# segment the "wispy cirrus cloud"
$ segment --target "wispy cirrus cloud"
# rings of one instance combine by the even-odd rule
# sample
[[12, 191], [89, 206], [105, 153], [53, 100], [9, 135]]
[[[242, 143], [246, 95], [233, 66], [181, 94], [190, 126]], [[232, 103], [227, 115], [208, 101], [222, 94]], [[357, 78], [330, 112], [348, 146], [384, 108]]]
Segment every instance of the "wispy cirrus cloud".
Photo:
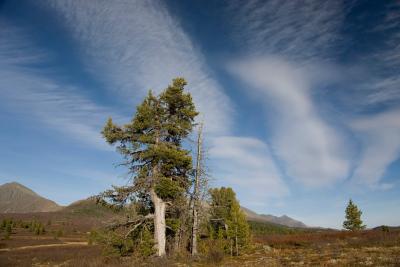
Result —
[[357, 164], [351, 181], [359, 185], [359, 184], [366, 185], [372, 188], [387, 189], [393, 185], [386, 183], [380, 183], [388, 166], [400, 156], [400, 109], [384, 112], [379, 114], [358, 119], [353, 121], [351, 126], [359, 137], [362, 143], [362, 148], [360, 160]]
[[69, 136], [101, 149], [109, 149], [102, 138], [100, 132], [104, 119], [112, 113], [109, 109], [101, 106], [83, 96], [77, 87], [59, 81], [54, 73], [50, 76], [48, 72], [32, 67], [50, 60], [51, 56], [41, 49], [35, 47], [29, 40], [29, 33], [2, 20], [1, 19], [0, 24], [4, 26], [0, 31], [0, 76], [0, 101], [3, 107], [9, 108], [16, 114], [22, 114], [31, 120], [35, 119], [60, 132], [65, 133]]
[[398, 74], [398, 69], [400, 69], [400, 31], [398, 30], [400, 27], [400, 2], [393, 2], [384, 9], [385, 12], [383, 21], [374, 28], [367, 30], [368, 33], [375, 35], [382, 40], [380, 45], [373, 48], [369, 55], [365, 55], [366, 61], [370, 69], [367, 77], [368, 83], [364, 86], [365, 92], [367, 95], [365, 105], [372, 104], [383, 104], [387, 103], [392, 104], [400, 100], [400, 78]]
[[[400, 79], [398, 73], [400, 66], [400, 18], [400, 3], [394, 1], [384, 6], [381, 10], [377, 11], [377, 16], [382, 18], [374, 27], [363, 29], [362, 34], [371, 37], [376, 42], [367, 51], [362, 54], [362, 61], [357, 63], [361, 65], [363, 70], [358, 80], [362, 82], [352, 84], [354, 94], [353, 101], [349, 100], [349, 105], [353, 106], [360, 112], [349, 123], [351, 129], [361, 144], [358, 161], [355, 166], [351, 182], [360, 185], [364, 185], [373, 189], [388, 189], [394, 186], [384, 180], [388, 167], [400, 157], [399, 128], [400, 114], [399, 110], [400, 90]], [[371, 112], [372, 107], [379, 111]]]
[[207, 66], [202, 55], [197, 49], [180, 25], [179, 21], [172, 15], [161, 1], [118, 1], [111, 4], [107, 1], [47, 1], [40, 4], [48, 7], [59, 16], [59, 22], [65, 24], [77, 44], [86, 64], [86, 69], [99, 80], [105, 83], [107, 87], [129, 101], [140, 99], [148, 89], [159, 91], [167, 86], [173, 77], [182, 76], [188, 80], [190, 90], [199, 109], [202, 113], [207, 124], [208, 131], [215, 133], [225, 133], [230, 130], [232, 111], [230, 101], [219, 84], [214, 78]]
[[281, 161], [288, 175], [307, 186], [320, 186], [329, 185], [346, 178], [349, 168], [348, 155], [343, 151], [345, 146], [339, 133], [319, 116], [311, 97], [311, 82], [301, 68], [277, 58], [259, 58], [231, 64], [230, 70], [236, 75], [247, 85], [255, 91], [259, 99], [263, 99], [268, 107], [267, 113], [269, 122], [271, 145], [273, 151]]
[[[5, 71], [0, 71], [0, 79], [2, 80], [1, 91], [2, 101], [4, 106], [9, 106], [17, 114], [22, 114], [40, 121], [53, 129], [81, 142], [91, 145], [97, 148], [109, 150], [100, 133], [105, 120], [103, 119], [113, 113], [108, 109], [97, 105], [91, 101], [77, 94], [71, 92], [75, 88], [68, 88], [53, 81], [26, 73]], [[67, 90], [68, 92], [62, 91]]]
[[318, 1], [250, 1], [242, 6], [238, 0], [230, 6], [230, 12], [235, 15], [237, 23], [237, 37], [233, 36], [246, 51], [242, 57], [233, 61], [228, 64], [228, 70], [244, 82], [245, 86], [250, 89], [250, 94], [258, 94], [257, 99], [262, 99], [266, 106], [265, 110], [268, 118], [271, 149], [280, 161], [287, 175], [307, 186], [322, 186], [331, 185], [346, 178], [350, 167], [345, 149], [345, 143], [339, 132], [326, 121], [319, 113], [319, 107], [314, 103], [312, 90], [320, 76], [327, 76], [328, 71], [320, 71], [321, 62], [327, 62], [336, 55], [333, 51], [340, 41], [341, 37], [339, 33], [345, 16], [344, 4], [339, 1], [322, 2]]
[[264, 206], [268, 204], [267, 199], [274, 198], [280, 198], [285, 196], [290, 193], [280, 172], [277, 168], [266, 144], [259, 139], [248, 137], [222, 136], [212, 140], [212, 146], [209, 152], [210, 158], [219, 162], [216, 168], [221, 176], [220, 179], [236, 188], [240, 188], [240, 197], [246, 205], [253, 206], [255, 201], [264, 203]]
[[[349, 52], [348, 47], [351, 42], [343, 33], [348, 27], [345, 22], [353, 8], [361, 4], [357, 1], [346, 2], [342, 1], [256, 1], [247, 1], [243, 6], [238, 0], [230, 6], [231, 15], [236, 17], [236, 30], [233, 35], [239, 46], [245, 50], [242, 57], [229, 63], [227, 69], [238, 77], [252, 90], [248, 92], [263, 96], [269, 125], [269, 136], [272, 150], [281, 161], [287, 174], [304, 184], [309, 186], [333, 184], [346, 179], [353, 170], [357, 181], [365, 185], [378, 184], [390, 163], [397, 158], [396, 141], [391, 148], [381, 140], [385, 136], [390, 136], [394, 131], [370, 127], [361, 130], [350, 126], [346, 131], [356, 131], [354, 136], [344, 136], [338, 126], [345, 127], [349, 123], [346, 118], [353, 118], [357, 114], [347, 113], [338, 118], [334, 112], [343, 113], [342, 106], [347, 105], [347, 112], [364, 113], [372, 106], [387, 105], [396, 105], [399, 94], [399, 79], [395, 70], [400, 66], [398, 25], [400, 27], [398, 5], [394, 4], [384, 8], [384, 21], [375, 28], [362, 29], [354, 28], [358, 35], [370, 38], [374, 34], [374, 40], [383, 40], [383, 45], [369, 47], [351, 54], [354, 58], [353, 62], [344, 64], [339, 60], [342, 55]], [[332, 110], [324, 110], [322, 104], [316, 102], [315, 97], [325, 85], [335, 85], [335, 92], [328, 92], [340, 95], [336, 102], [331, 104]], [[352, 143], [357, 142], [359, 138], [363, 139], [359, 155], [358, 165], [354, 165], [354, 157], [357, 153]], [[364, 120], [373, 120], [372, 126], [380, 124], [369, 111]], [[368, 163], [375, 152], [383, 156], [373, 164]], [[321, 94], [318, 100], [327, 101]], [[391, 116], [392, 112], [385, 113], [381, 116]]]
[[232, 20], [236, 27], [234, 37], [237, 43], [249, 53], [256, 54], [271, 54], [303, 62], [308, 61], [312, 61], [317, 58], [329, 58], [334, 56], [332, 50], [341, 38], [339, 33], [347, 11], [351, 5], [349, 0], [347, 6], [341, 1], [319, 1], [315, 0], [307, 1], [288, 1], [272, 0], [266, 1], [253, 0], [245, 2], [237, 1], [231, 1], [228, 12], [236, 18]]

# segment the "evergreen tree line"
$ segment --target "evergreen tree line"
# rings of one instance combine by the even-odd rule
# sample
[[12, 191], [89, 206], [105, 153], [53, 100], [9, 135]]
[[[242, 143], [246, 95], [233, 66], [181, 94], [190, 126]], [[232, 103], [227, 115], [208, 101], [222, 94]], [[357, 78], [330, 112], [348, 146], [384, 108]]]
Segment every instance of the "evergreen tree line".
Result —
[[31, 232], [37, 235], [41, 235], [45, 233], [46, 232], [44, 224], [39, 221], [35, 220], [29, 221], [28, 222], [20, 220], [16, 221], [12, 218], [6, 218], [1, 221], [0, 227], [0, 231], [4, 231], [5, 232], [4, 237], [6, 239], [10, 239], [12, 232], [13, 228], [22, 228], [27, 229]]
[[14, 220], [5, 218], [6, 219], [3, 219], [0, 225], [0, 231], [4, 231], [4, 239], [10, 239], [11, 233], [12, 235], [12, 230], [15, 226]]

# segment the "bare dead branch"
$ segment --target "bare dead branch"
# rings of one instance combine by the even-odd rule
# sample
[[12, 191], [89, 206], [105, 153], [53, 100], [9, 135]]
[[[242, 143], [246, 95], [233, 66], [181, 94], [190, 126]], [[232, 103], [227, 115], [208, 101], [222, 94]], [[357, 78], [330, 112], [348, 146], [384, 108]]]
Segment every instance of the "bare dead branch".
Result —
[[142, 221], [140, 222], [133, 227], [133, 228], [129, 230], [127, 234], [126, 233], [125, 238], [128, 238], [129, 235], [135, 231], [138, 227], [144, 223], [144, 221]]
[[154, 214], [149, 214], [145, 216], [139, 216], [133, 220], [131, 220], [121, 223], [116, 223], [107, 227], [107, 229], [112, 230], [114, 230], [121, 227], [127, 227], [133, 225], [135, 225], [139, 223], [143, 223], [145, 221], [149, 219], [153, 219], [154, 218]]

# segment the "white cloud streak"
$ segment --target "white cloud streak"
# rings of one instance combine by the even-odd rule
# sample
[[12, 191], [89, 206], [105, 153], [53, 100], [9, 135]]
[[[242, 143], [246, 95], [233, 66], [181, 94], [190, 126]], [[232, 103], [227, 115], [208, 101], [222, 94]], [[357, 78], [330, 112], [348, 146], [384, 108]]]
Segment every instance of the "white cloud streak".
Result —
[[[355, 141], [361, 140], [361, 150], [357, 165], [353, 166], [349, 153], [352, 148], [348, 139], [343, 137], [337, 129], [320, 115], [321, 111], [313, 99], [315, 81], [327, 84], [346, 78], [346, 83], [352, 87], [343, 92], [345, 103], [353, 110], [358, 112], [367, 110], [371, 105], [396, 105], [400, 96], [399, 91], [400, 80], [396, 71], [400, 66], [399, 26], [400, 5], [394, 4], [384, 8], [387, 17], [375, 29], [364, 29], [362, 34], [375, 37], [374, 32], [385, 36], [382, 45], [374, 48], [363, 56], [363, 62], [358, 61], [350, 69], [362, 71], [346, 73], [347, 67], [335, 64], [336, 57], [341, 53], [340, 47], [351, 42], [340, 35], [346, 25], [342, 24], [356, 2], [328, 1], [261, 1], [255, 0], [244, 3], [237, 1], [230, 6], [231, 13], [236, 17], [237, 25], [236, 39], [243, 48], [247, 47], [246, 58], [235, 62], [229, 66], [231, 72], [237, 75], [258, 94], [263, 94], [265, 106], [273, 106], [267, 110], [270, 119], [271, 143], [272, 150], [281, 161], [288, 175], [309, 186], [333, 184], [338, 181], [346, 179], [351, 169], [355, 167], [352, 181], [375, 188], [383, 188], [391, 186], [379, 183], [391, 162], [398, 158], [398, 131], [395, 125], [396, 112], [389, 112], [382, 115], [369, 115], [362, 119], [353, 122], [349, 130], [355, 132]], [[323, 76], [333, 71], [343, 76], [343, 78]], [[358, 101], [350, 100], [349, 95], [357, 96]], [[377, 160], [373, 155], [379, 155]]]
[[372, 116], [363, 118], [353, 121], [354, 122], [350, 125], [359, 136], [362, 142], [362, 147], [360, 159], [353, 174], [352, 181], [358, 184], [366, 185], [372, 188], [386, 189], [391, 187], [393, 185], [386, 183], [380, 183], [388, 166], [400, 156], [400, 109], [385, 112]]
[[250, 90], [250, 94], [257, 94], [257, 99], [262, 100], [267, 108], [268, 125], [271, 148], [273, 152], [281, 162], [287, 175], [307, 186], [327, 186], [346, 178], [350, 167], [346, 153], [343, 139], [333, 127], [319, 115], [319, 111], [312, 98], [312, 88], [317, 79], [323, 79], [317, 76], [328, 71], [318, 71], [320, 62], [328, 60], [335, 56], [334, 48], [341, 40], [340, 32], [346, 12], [341, 1], [280, 1], [276, 0], [264, 1], [255, 0], [244, 3], [237, 1], [230, 6], [230, 12], [236, 16], [237, 26], [236, 38], [244, 49], [248, 48], [244, 57], [229, 64], [228, 68], [231, 73], [238, 76]]
[[203, 57], [182, 29], [178, 21], [170, 14], [165, 6], [159, 1], [118, 1], [111, 3], [107, 1], [48, 1], [45, 6], [51, 6], [53, 11], [60, 17], [60, 22], [65, 23], [74, 38], [79, 45], [82, 56], [86, 61], [86, 67], [98, 80], [102, 80], [107, 87], [120, 93], [122, 97], [130, 101], [140, 99], [149, 88], [158, 91], [164, 88], [170, 83], [172, 78], [183, 75], [188, 81], [190, 90], [198, 108], [202, 113], [207, 124], [207, 129], [212, 133], [223, 133], [229, 131], [231, 124], [231, 106], [228, 98], [207, 67]]
[[306, 75], [301, 68], [277, 58], [256, 59], [240, 61], [231, 65], [231, 71], [245, 82], [251, 89], [255, 90], [259, 100], [263, 98], [267, 106], [272, 107], [267, 110], [271, 124], [271, 147], [283, 164], [288, 175], [307, 186], [321, 186], [330, 185], [340, 180], [345, 179], [349, 169], [349, 165], [346, 155], [343, 151], [344, 145], [339, 133], [332, 128], [319, 116], [316, 108], [312, 101], [310, 89], [311, 85]]
[[366, 60], [370, 67], [370, 73], [373, 73], [372, 78], [368, 78], [368, 82], [366, 88], [368, 93], [366, 99], [365, 104], [377, 104], [398, 102], [400, 99], [400, 80], [397, 69], [400, 69], [400, 31], [398, 30], [400, 27], [400, 2], [396, 2], [388, 6], [390, 7], [385, 16], [384, 21], [369, 31], [380, 34], [379, 36], [384, 36], [381, 46], [377, 46], [372, 52], [371, 55], [366, 55]]
[[[240, 188], [239, 194], [241, 199], [246, 203], [251, 205], [255, 201], [264, 201], [273, 198], [286, 196], [289, 191], [281, 177], [279, 170], [277, 169], [266, 144], [258, 139], [246, 137], [223, 136], [214, 139], [211, 148], [209, 152], [211, 159], [217, 160], [218, 164], [217, 168], [221, 175], [221, 179], [227, 184], [236, 188]], [[267, 201], [264, 205], [268, 205]]]
[[[54, 81], [24, 73], [18, 72], [0, 71], [0, 78], [2, 81], [1, 90], [2, 101], [5, 106], [10, 106], [17, 113], [23, 114], [26, 117], [36, 118], [52, 128], [73, 138], [101, 149], [111, 149], [106, 144], [100, 133], [104, 119], [111, 114], [111, 111], [98, 106], [92, 102], [76, 94], [62, 91], [63, 90], [71, 91], [71, 88], [67, 88], [58, 84]], [[16, 92], [15, 88], [18, 88]]]
[[333, 56], [331, 50], [341, 38], [338, 33], [341, 28], [346, 12], [342, 1], [320, 1], [316, 0], [300, 1], [291, 1], [271, 0], [267, 1], [253, 0], [249, 1], [232, 1], [229, 8], [230, 12], [236, 18], [231, 20], [236, 26], [237, 30], [235, 38], [243, 47], [247, 47], [250, 53], [260, 54], [267, 53], [281, 56], [295, 60], [308, 61], [317, 58]]
[[78, 88], [72, 86], [67, 84], [58, 82], [56, 78], [48, 78], [46, 74], [30, 66], [32, 64], [37, 64], [45, 62], [51, 57], [41, 49], [35, 49], [29, 41], [29, 35], [19, 28], [14, 27], [2, 20], [0, 24], [4, 26], [0, 32], [0, 78], [1, 82], [0, 87], [0, 101], [2, 105], [11, 109], [17, 114], [22, 114], [31, 121], [34, 118], [59, 131], [65, 133], [69, 136], [100, 149], [110, 149], [102, 139], [100, 132], [106, 117], [113, 113], [111, 111], [94, 103], [80, 94]]

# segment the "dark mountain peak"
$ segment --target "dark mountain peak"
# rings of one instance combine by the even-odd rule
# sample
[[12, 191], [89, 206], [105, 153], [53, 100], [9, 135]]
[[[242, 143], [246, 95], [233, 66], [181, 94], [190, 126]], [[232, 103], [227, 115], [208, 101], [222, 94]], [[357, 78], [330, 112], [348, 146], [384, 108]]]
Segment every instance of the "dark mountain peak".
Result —
[[17, 182], [9, 182], [11, 183], [6, 183], [0, 186], [0, 189], [13, 190], [18, 190], [23, 192], [29, 194], [37, 196], [39, 195], [37, 194], [33, 191], [27, 187]]
[[52, 201], [42, 197], [27, 187], [19, 183], [15, 182], [10, 182], [0, 186], [0, 213], [17, 213], [38, 212], [42, 212], [55, 211], [61, 208], [59, 205]]

